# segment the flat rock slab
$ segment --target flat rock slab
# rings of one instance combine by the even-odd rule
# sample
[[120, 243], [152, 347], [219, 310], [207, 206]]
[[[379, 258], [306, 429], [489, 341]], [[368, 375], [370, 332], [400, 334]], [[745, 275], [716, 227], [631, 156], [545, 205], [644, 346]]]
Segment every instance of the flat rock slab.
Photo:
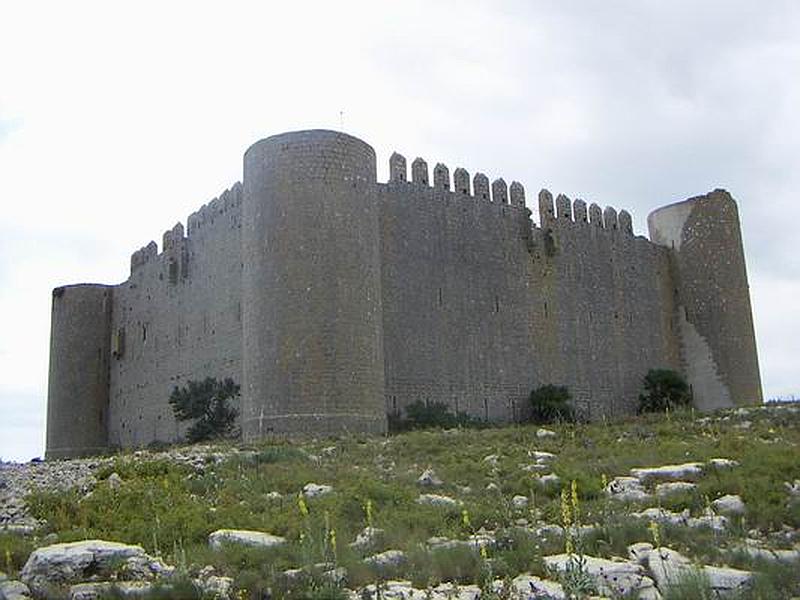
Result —
[[[539, 578], [534, 576], [524, 574], [518, 576], [512, 580], [510, 586], [513, 594], [511, 598], [519, 598], [523, 600], [531, 600], [543, 598], [550, 600], [566, 600], [567, 597], [562, 587], [559, 583]], [[501, 582], [494, 582], [494, 591], [499, 595], [503, 588]]]
[[329, 485], [323, 484], [309, 483], [304, 486], [303, 490], [303, 494], [306, 498], [311, 499], [323, 496], [329, 494], [333, 492], [333, 487]]
[[680, 588], [682, 582], [700, 577], [706, 580], [711, 588], [717, 595], [722, 597], [740, 592], [747, 588], [752, 580], [753, 576], [751, 572], [735, 569], [710, 566], [696, 566], [685, 556], [667, 547], [661, 547], [650, 551], [646, 559], [647, 567], [663, 594], [672, 588]]
[[711, 504], [712, 508], [717, 512], [721, 514], [737, 516], [742, 515], [746, 513], [746, 506], [739, 495], [726, 495], [714, 500]]
[[253, 547], [270, 548], [284, 544], [287, 541], [282, 537], [263, 532], [247, 530], [221, 529], [210, 534], [208, 538], [209, 547], [216, 550], [220, 549], [225, 544], [235, 544]]
[[668, 482], [657, 484], [655, 488], [655, 493], [658, 498], [664, 498], [683, 493], [690, 493], [696, 490], [697, 487], [695, 483], [683, 481], [676, 481], [674, 482]]
[[650, 497], [639, 479], [635, 477], [629, 477], [621, 476], [615, 478], [608, 483], [605, 490], [608, 495], [615, 499], [623, 501], [641, 501], [649, 499]]
[[421, 494], [417, 499], [417, 503], [420, 504], [441, 507], [451, 508], [460, 506], [461, 502], [448, 496], [433, 494]]
[[125, 581], [121, 582], [97, 582], [76, 584], [70, 587], [69, 600], [100, 600], [108, 598], [135, 599], [144, 598], [149, 597], [153, 590], [153, 586], [151, 582], [137, 581]]
[[[594, 579], [599, 593], [613, 597], [623, 596], [632, 594], [641, 600], [659, 600], [661, 597], [652, 579], [646, 575], [645, 569], [641, 565], [627, 561], [614, 561], [588, 556], [583, 556], [582, 569]], [[543, 557], [547, 567], [560, 573], [564, 573], [570, 565], [576, 565], [580, 559], [577, 555], [562, 554]]]
[[19, 581], [11, 580], [6, 580], [4, 581], [0, 581], [0, 597], [4, 600], [31, 600], [30, 591], [27, 585]]
[[676, 481], [695, 481], [703, 476], [703, 463], [693, 462], [675, 465], [666, 465], [658, 467], [638, 468], [634, 468], [630, 470], [630, 475], [638, 479], [644, 484], [655, 482]]
[[85, 581], [89, 576], [108, 577], [114, 574], [122, 568], [128, 568], [138, 575], [153, 577], [170, 573], [173, 569], [164, 565], [160, 560], [149, 557], [140, 546], [100, 540], [87, 540], [77, 542], [57, 544], [40, 548], [31, 553], [20, 574], [21, 580], [28, 585], [35, 596], [45, 596], [52, 588]]

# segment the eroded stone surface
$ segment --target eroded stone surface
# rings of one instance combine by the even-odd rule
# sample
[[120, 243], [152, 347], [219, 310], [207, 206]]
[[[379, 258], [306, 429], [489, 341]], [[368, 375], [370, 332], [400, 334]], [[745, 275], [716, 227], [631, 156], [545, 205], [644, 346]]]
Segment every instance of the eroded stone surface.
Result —
[[216, 550], [221, 548], [225, 544], [236, 544], [254, 547], [258, 547], [269, 548], [281, 545], [286, 542], [285, 538], [260, 531], [227, 529], [220, 529], [210, 534], [208, 538], [209, 547]]

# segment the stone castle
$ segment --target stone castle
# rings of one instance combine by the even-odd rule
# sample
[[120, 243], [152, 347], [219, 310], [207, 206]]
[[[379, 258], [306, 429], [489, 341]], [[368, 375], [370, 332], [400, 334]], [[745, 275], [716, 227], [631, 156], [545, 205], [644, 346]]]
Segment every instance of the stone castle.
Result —
[[737, 205], [723, 189], [660, 208], [649, 215], [650, 240], [633, 234], [631, 214], [540, 191], [538, 224], [532, 222], [522, 185], [487, 178], [437, 164], [431, 172], [423, 159], [413, 160], [409, 181], [405, 157], [392, 155], [388, 183], [377, 183], [375, 151], [367, 143], [343, 133], [315, 130], [276, 135], [256, 143], [245, 152], [243, 179], [165, 235], [160, 253], [154, 241], [132, 254], [130, 278], [119, 285], [80, 284], [55, 288], [53, 296], [46, 456], [54, 459], [179, 439], [184, 431], [167, 401], [173, 388], [208, 376], [233, 378], [241, 387], [239, 424], [245, 440], [290, 433], [385, 432], [389, 415], [416, 401], [445, 402], [454, 410], [501, 423], [525, 418], [530, 390], [545, 383], [567, 385], [577, 410], [590, 420], [635, 413], [643, 377], [652, 367], [680, 370], [692, 386], [698, 409], [762, 402], [762, 394]]

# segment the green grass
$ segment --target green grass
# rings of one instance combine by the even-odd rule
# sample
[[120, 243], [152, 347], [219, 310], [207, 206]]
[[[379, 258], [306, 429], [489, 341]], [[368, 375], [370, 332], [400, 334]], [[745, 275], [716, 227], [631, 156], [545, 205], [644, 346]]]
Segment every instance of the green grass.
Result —
[[[370, 501], [372, 525], [386, 530], [385, 544], [375, 550], [400, 549], [407, 553], [407, 564], [390, 575], [412, 579], [423, 587], [441, 582], [480, 583], [489, 564], [495, 577], [513, 577], [522, 572], [544, 575], [542, 556], [564, 551], [562, 538], [538, 539], [516, 523], [523, 518], [533, 524], [537, 517], [558, 524], [561, 517], [560, 486], [544, 488], [521, 467], [535, 462], [528, 454], [534, 450], [556, 453], [553, 469], [565, 486], [576, 480], [582, 521], [598, 527], [582, 541], [586, 552], [600, 557], [625, 556], [628, 544], [652, 540], [647, 523], [624, 516], [638, 506], [610, 502], [602, 491], [604, 479], [627, 474], [630, 468], [724, 457], [741, 462], [737, 468], [712, 472], [698, 482], [698, 490], [661, 501], [662, 507], [678, 511], [688, 508], [695, 517], [716, 497], [730, 493], [742, 495], [749, 512], [725, 534], [675, 527], [661, 527], [661, 542], [705, 564], [724, 564], [726, 548], [754, 527], [765, 533], [800, 525], [800, 503], [789, 505], [783, 482], [800, 478], [800, 414], [764, 410], [745, 417], [753, 423], [749, 430], [736, 429], [737, 417], [702, 424], [688, 411], [665, 416], [652, 414], [608, 424], [553, 425], [558, 437], [541, 440], [535, 437], [536, 426], [511, 426], [500, 428], [413, 431], [385, 438], [359, 436], [313, 441], [252, 444], [218, 464], [210, 456], [200, 471], [163, 460], [149, 460], [121, 455], [97, 473], [99, 483], [88, 497], [74, 492], [32, 494], [28, 499], [33, 516], [48, 521], [47, 532], [57, 533], [60, 541], [99, 538], [136, 544], [174, 564], [185, 558], [190, 567], [211, 564], [254, 598], [267, 589], [284, 590], [286, 597], [299, 597], [291, 585], [305, 590], [306, 597], [336, 597], [336, 588], [314, 568], [302, 582], [290, 585], [281, 577], [283, 570], [331, 561], [348, 569], [348, 586], [364, 585], [389, 575], [375, 572], [362, 564], [363, 555], [348, 545], [367, 524], [366, 504]], [[287, 545], [271, 551], [230, 547], [216, 553], [207, 548], [207, 534], [219, 528], [255, 529], [286, 537]], [[481, 528], [500, 531], [498, 544], [483, 557], [471, 548], [428, 554], [424, 544], [432, 535], [463, 539]], [[445, 484], [432, 491], [462, 500], [461, 508], [435, 508], [418, 504], [417, 477], [431, 466]], [[35, 542], [1, 535], [0, 548], [11, 572], [18, 570]], [[765, 575], [757, 582], [764, 590], [797, 588], [800, 575], [762, 567]], [[334, 486], [334, 494], [307, 501], [308, 515], [301, 514], [297, 493], [310, 481]], [[511, 497], [522, 494], [530, 499], [527, 509], [511, 508]], [[123, 485], [114, 491], [105, 480], [115, 471], [122, 477]], [[489, 454], [499, 455], [495, 466], [483, 460]], [[267, 497], [271, 491], [283, 495], [278, 500]], [[485, 490], [493, 482], [500, 491]], [[334, 554], [330, 532], [337, 540]]]

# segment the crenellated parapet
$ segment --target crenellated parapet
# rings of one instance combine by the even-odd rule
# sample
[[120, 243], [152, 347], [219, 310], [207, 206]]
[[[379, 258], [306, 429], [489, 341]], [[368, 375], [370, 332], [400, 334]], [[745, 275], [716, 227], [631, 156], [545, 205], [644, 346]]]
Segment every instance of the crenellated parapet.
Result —
[[[216, 198], [204, 205], [197, 211], [189, 215], [187, 219], [187, 236], [192, 237], [212, 224], [218, 219], [230, 213], [234, 213], [238, 216], [241, 212], [242, 194], [242, 183], [236, 182], [231, 188], [226, 190]], [[231, 219], [232, 223], [238, 226], [240, 222], [238, 218]]]
[[508, 204], [508, 192], [506, 183], [501, 177], [492, 182], [492, 201], [496, 203], [503, 204]]
[[449, 170], [447, 166], [439, 162], [434, 169], [434, 188], [450, 191], [450, 183]]
[[428, 171], [428, 166], [426, 161], [419, 157], [417, 157], [412, 163], [412, 182], [421, 185], [426, 186], [429, 184]]
[[595, 203], [591, 203], [588, 207], [585, 201], [581, 199], [576, 199], [572, 202], [565, 194], [559, 194], [556, 198], [554, 203], [552, 195], [548, 190], [542, 189], [539, 195], [539, 202], [540, 224], [542, 228], [549, 228], [555, 223], [570, 223], [580, 225], [590, 225], [596, 228], [612, 231], [618, 231], [627, 236], [633, 236], [632, 217], [628, 211], [622, 209], [619, 213], [612, 207], [607, 207], [603, 209]]
[[475, 174], [473, 179], [474, 195], [475, 198], [488, 201], [490, 200], [490, 190], [488, 177], [484, 174], [479, 172]]
[[619, 212], [618, 217], [618, 224], [619, 230], [623, 233], [627, 235], [633, 235], [632, 218], [629, 212], [623, 209]]
[[523, 185], [517, 181], [513, 181], [510, 186], [509, 190], [511, 205], [520, 208], [525, 208], [525, 191]]
[[394, 151], [390, 158], [390, 181], [395, 182], [407, 182], [407, 165], [405, 157]]
[[603, 214], [603, 220], [604, 228], [608, 230], [618, 230], [618, 218], [616, 210], [612, 207], [609, 206], [604, 209]]
[[572, 221], [572, 204], [569, 198], [563, 194], [559, 194], [556, 198], [556, 215], [558, 220]]
[[587, 206], [584, 200], [579, 199], [575, 199], [573, 203], [573, 211], [574, 219], [575, 223], [582, 224], [588, 224], [588, 219]]
[[[509, 187], [503, 178], [497, 178], [490, 184], [489, 178], [481, 172], [476, 173], [470, 186], [470, 174], [466, 169], [459, 167], [454, 170], [451, 182], [449, 167], [442, 163], [437, 163], [433, 170], [433, 188], [437, 190], [451, 191], [458, 195], [503, 205], [509, 205], [515, 208], [525, 209], [525, 191], [523, 185], [515, 180]], [[389, 160], [389, 183], [406, 183], [406, 160], [404, 156], [394, 151]], [[429, 186], [429, 175], [427, 162], [419, 157], [412, 162], [411, 169], [411, 183], [422, 186]]]
[[590, 224], [596, 227], [601, 228], [603, 227], [603, 218], [602, 209], [596, 203], [592, 203], [589, 208], [589, 220]]
[[552, 194], [546, 189], [541, 189], [538, 198], [540, 221], [541, 228], [546, 228], [550, 226], [555, 219], [554, 207]]

